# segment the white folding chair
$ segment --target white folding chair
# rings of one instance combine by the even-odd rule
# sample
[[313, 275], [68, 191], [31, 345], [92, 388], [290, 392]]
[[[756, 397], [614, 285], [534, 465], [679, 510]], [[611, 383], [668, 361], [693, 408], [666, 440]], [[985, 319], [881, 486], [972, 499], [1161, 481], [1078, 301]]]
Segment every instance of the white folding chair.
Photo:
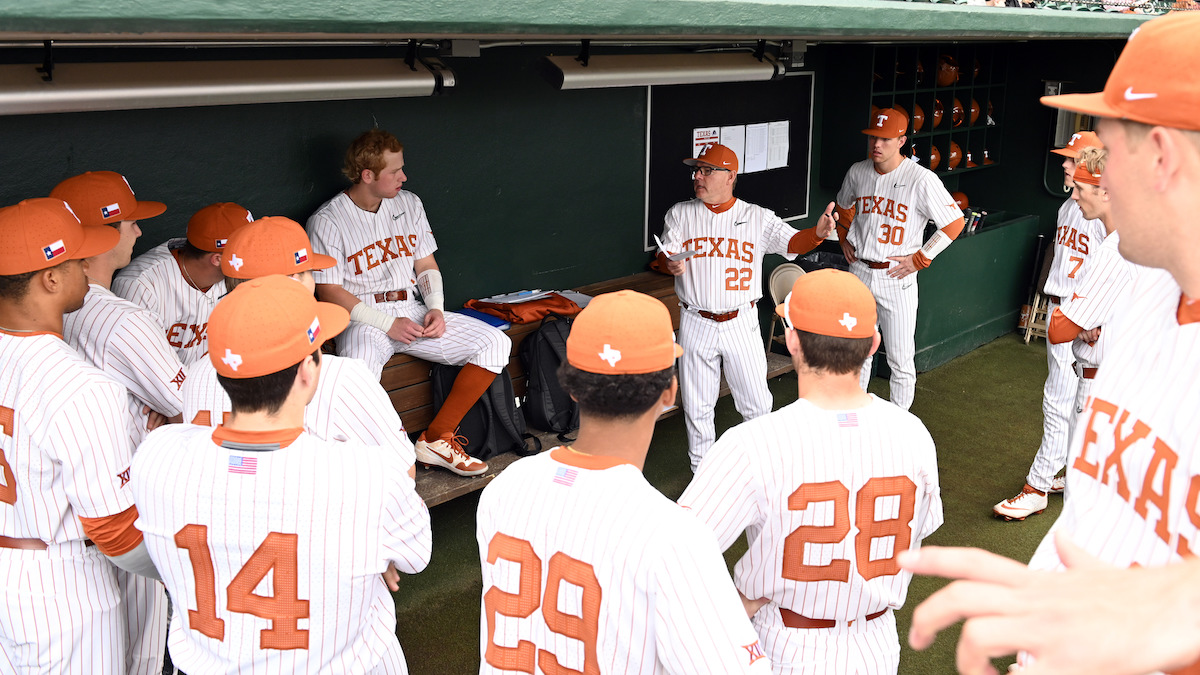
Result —
[[765, 344], [765, 350], [767, 354], [771, 354], [771, 343], [773, 339], [781, 343], [785, 342], [782, 334], [778, 337], [774, 336], [776, 323], [783, 326], [783, 320], [775, 313], [774, 308], [784, 301], [790, 291], [796, 279], [806, 273], [799, 265], [792, 263], [783, 263], [774, 269], [769, 278], [768, 287], [773, 303], [771, 310], [771, 320], [770, 327]]

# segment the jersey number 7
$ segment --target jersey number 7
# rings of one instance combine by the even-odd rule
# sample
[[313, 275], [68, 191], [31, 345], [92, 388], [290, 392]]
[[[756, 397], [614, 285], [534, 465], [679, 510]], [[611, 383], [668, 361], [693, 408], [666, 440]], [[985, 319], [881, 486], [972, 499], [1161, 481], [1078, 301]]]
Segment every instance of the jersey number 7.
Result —
[[[916, 486], [907, 476], [877, 477], [869, 479], [857, 493], [854, 524], [860, 529], [854, 539], [858, 574], [865, 580], [898, 573], [899, 568], [895, 560], [897, 554], [909, 548], [911, 540], [911, 521], [914, 514]], [[788, 497], [788, 510], [804, 510], [814, 503], [833, 502], [833, 524], [825, 526], [808, 525], [798, 527], [784, 539], [783, 578], [802, 582], [829, 581], [848, 582], [850, 577], [850, 561], [836, 558], [826, 565], [804, 565], [805, 544], [835, 544], [844, 540], [852, 528], [849, 511], [849, 490], [841, 481], [803, 484]], [[876, 500], [888, 497], [899, 498], [897, 518], [876, 520]], [[873, 539], [895, 537], [891, 556], [871, 561], [871, 547]]]
[[[271, 621], [271, 627], [260, 631], [260, 649], [308, 649], [309, 630], [298, 628], [298, 619], [309, 618], [309, 600], [298, 599], [297, 535], [270, 532], [227, 586], [227, 608], [232, 612], [249, 614]], [[177, 546], [188, 551], [195, 580], [197, 610], [187, 610], [190, 628], [214, 639], [224, 641], [225, 621], [216, 615], [216, 581], [212, 559], [207, 542], [208, 526], [189, 524], [180, 529], [174, 537]], [[257, 595], [252, 592], [272, 569], [274, 594], [268, 597]]]
[[[542, 562], [528, 541], [497, 532], [488, 543], [488, 563], [493, 565], [500, 559], [520, 565], [518, 593], [505, 592], [493, 585], [484, 595], [488, 641], [485, 653], [486, 662], [497, 669], [530, 673], [535, 673], [535, 652], [537, 667], [548, 675], [565, 675], [580, 672], [563, 667], [552, 652], [537, 649], [534, 643], [522, 640], [514, 647], [503, 647], [495, 642], [496, 614], [517, 618], [528, 618], [540, 607], [547, 626], [564, 636], [582, 642], [584, 658], [583, 675], [600, 675], [600, 668], [597, 653], [598, 631], [602, 591], [592, 566], [560, 552], [555, 553], [550, 559], [543, 603], [541, 579]], [[581, 617], [559, 611], [558, 595], [563, 582], [582, 588]]]

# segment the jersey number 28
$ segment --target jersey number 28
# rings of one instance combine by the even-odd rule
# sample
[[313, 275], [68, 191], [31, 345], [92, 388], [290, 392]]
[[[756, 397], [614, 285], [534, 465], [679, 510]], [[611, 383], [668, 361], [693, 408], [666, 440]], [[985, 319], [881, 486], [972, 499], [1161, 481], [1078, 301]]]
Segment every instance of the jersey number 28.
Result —
[[[859, 530], [854, 539], [858, 573], [866, 580], [897, 573], [899, 569], [894, 558], [897, 554], [909, 548], [911, 539], [910, 523], [914, 514], [916, 486], [907, 476], [870, 478], [857, 493], [854, 523]], [[834, 519], [831, 525], [822, 526], [810, 525], [798, 527], [784, 539], [783, 576], [788, 579], [804, 582], [823, 581], [848, 582], [850, 577], [850, 561], [836, 558], [826, 565], [808, 565], [804, 563], [805, 544], [835, 544], [845, 539], [852, 527], [849, 510], [849, 490], [841, 481], [803, 484], [788, 497], [788, 510], [804, 510], [814, 503], [833, 502]], [[876, 520], [876, 499], [890, 496], [899, 497], [899, 510], [896, 518]], [[894, 536], [894, 545], [891, 557], [875, 560], [870, 559], [872, 539]]]
[[[528, 541], [497, 532], [488, 544], [488, 563], [493, 565], [500, 559], [520, 565], [518, 593], [505, 592], [494, 586], [483, 595], [488, 626], [488, 641], [485, 653], [487, 663], [500, 670], [535, 673], [535, 653], [537, 667], [547, 675], [567, 675], [581, 672], [562, 667], [555, 655], [547, 650], [537, 649], [534, 643], [522, 640], [514, 647], [503, 647], [495, 643], [496, 614], [517, 618], [529, 618], [540, 606], [546, 625], [566, 637], [583, 643], [584, 675], [599, 675], [600, 671], [597, 649], [599, 618], [602, 592], [592, 566], [558, 551], [550, 558], [543, 602], [541, 578], [542, 562]], [[566, 614], [559, 610], [559, 594], [563, 581], [582, 589], [581, 616]]]
[[[308, 649], [309, 630], [298, 628], [298, 620], [309, 618], [309, 600], [298, 599], [297, 535], [270, 532], [234, 577], [226, 589], [228, 610], [233, 612], [250, 614], [271, 621], [271, 627], [260, 631], [260, 649]], [[174, 537], [177, 547], [187, 550], [194, 574], [196, 591], [196, 610], [187, 610], [190, 627], [213, 639], [224, 641], [225, 623], [216, 613], [216, 581], [213, 563], [208, 544], [208, 528], [204, 525], [189, 524], [180, 529]], [[273, 569], [274, 595], [267, 597], [252, 592]]]

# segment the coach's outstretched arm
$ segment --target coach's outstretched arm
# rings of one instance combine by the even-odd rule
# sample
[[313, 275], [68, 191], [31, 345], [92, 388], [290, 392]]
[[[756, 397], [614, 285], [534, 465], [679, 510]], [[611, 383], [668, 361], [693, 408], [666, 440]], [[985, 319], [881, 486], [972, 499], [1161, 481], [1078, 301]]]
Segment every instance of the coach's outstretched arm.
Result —
[[1025, 651], [1035, 661], [1022, 670], [1022, 675], [1136, 674], [1194, 666], [1177, 672], [1192, 673], [1200, 653], [1200, 560], [1194, 559], [1162, 567], [1121, 569], [1103, 564], [1083, 551], [1059, 531], [1055, 541], [1059, 557], [1068, 568], [1066, 572], [1037, 571], [1010, 559], [977, 549], [930, 546], [901, 554], [901, 566], [915, 573], [959, 579], [937, 592], [915, 609], [909, 640], [914, 649], [927, 649], [941, 630], [965, 618], [956, 658], [960, 674], [996, 673], [989, 659]]

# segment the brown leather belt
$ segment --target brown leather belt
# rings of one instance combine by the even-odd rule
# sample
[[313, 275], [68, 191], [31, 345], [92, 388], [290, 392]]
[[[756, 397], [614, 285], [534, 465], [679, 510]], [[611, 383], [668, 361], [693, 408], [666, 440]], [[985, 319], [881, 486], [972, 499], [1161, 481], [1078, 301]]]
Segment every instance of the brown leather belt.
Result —
[[[839, 620], [827, 619], [813, 619], [798, 614], [790, 610], [780, 607], [779, 611], [783, 623], [786, 627], [798, 629], [810, 629], [833, 628], [839, 624]], [[867, 621], [875, 619], [886, 613], [887, 608], [865, 616], [862, 620]], [[848, 628], [856, 621], [852, 619], [845, 622]]]
[[1052, 295], [1046, 295], [1049, 301], [1055, 304], [1062, 304], [1062, 300], [1060, 296]]
[[403, 301], [408, 299], [408, 290], [392, 290], [373, 294], [374, 300], [377, 302]]
[[[735, 309], [728, 312], [722, 313], [715, 313], [703, 310], [694, 310], [702, 317], [717, 322], [725, 322], [735, 318], [740, 314], [741, 309]], [[686, 303], [682, 303], [685, 309], [691, 309]], [[750, 302], [750, 308], [755, 307], [755, 302]]]
[[[1098, 368], [1082, 367], [1080, 370], [1082, 374], [1081, 377], [1084, 379], [1094, 379], [1098, 372]], [[1073, 367], [1078, 367], [1078, 362], [1073, 363]]]
[[859, 260], [872, 269], [887, 269], [890, 267], [890, 263], [884, 262], [880, 262], [865, 260]]
[[[30, 550], [45, 551], [48, 547], [46, 543], [42, 540], [34, 538], [16, 538], [0, 536], [0, 548], [16, 549], [21, 550]], [[85, 546], [94, 546], [94, 542], [89, 539], [84, 539]]]

